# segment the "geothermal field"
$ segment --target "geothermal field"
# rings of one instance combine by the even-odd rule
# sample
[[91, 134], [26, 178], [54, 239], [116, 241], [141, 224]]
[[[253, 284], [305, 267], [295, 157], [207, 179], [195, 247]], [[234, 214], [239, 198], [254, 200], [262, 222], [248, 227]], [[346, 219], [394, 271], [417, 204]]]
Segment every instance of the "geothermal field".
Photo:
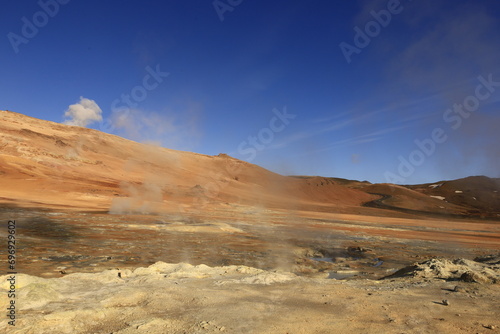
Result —
[[0, 198], [2, 275], [0, 282], [1, 332], [19, 333], [337, 333], [500, 333], [500, 179], [477, 176], [419, 185], [372, 184], [368, 182], [316, 176], [283, 176], [225, 154], [210, 156], [138, 143], [99, 131], [40, 120], [10, 111], [0, 111]]

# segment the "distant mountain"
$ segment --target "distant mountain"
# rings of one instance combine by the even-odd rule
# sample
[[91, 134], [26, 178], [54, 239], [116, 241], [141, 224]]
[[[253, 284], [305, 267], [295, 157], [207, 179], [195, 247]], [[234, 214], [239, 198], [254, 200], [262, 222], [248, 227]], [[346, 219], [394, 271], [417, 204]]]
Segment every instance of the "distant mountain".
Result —
[[449, 181], [442, 181], [428, 184], [405, 186], [408, 188], [429, 196], [437, 196], [442, 197], [444, 201], [460, 206], [466, 209], [468, 213], [481, 216], [494, 214], [500, 216], [500, 178], [491, 178], [484, 176], [473, 176]]

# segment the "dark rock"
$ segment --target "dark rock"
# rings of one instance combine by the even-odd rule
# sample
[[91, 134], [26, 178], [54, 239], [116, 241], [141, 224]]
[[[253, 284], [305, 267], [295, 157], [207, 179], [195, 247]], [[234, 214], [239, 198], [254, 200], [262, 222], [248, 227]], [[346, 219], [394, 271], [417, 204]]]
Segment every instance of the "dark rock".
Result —
[[356, 246], [358, 247], [351, 246], [347, 248], [347, 251], [351, 253], [363, 253], [369, 251], [369, 250], [362, 247]]
[[471, 283], [488, 283], [489, 281], [487, 278], [481, 275], [474, 272], [468, 271], [466, 272], [465, 272], [460, 276], [460, 280]]

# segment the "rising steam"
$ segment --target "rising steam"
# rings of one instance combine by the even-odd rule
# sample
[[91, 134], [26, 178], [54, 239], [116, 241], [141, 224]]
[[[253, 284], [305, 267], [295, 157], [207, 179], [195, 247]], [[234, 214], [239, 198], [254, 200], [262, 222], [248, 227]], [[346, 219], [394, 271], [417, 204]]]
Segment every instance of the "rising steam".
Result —
[[64, 114], [65, 119], [64, 124], [76, 126], [85, 127], [95, 122], [102, 121], [102, 111], [95, 101], [80, 96], [80, 100], [78, 103], [70, 105]]

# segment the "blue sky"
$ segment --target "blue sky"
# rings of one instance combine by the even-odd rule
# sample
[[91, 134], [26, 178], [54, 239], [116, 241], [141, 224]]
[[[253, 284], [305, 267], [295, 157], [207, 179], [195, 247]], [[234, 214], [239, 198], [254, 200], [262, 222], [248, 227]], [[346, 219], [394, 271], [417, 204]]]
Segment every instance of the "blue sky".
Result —
[[[500, 4], [496, 1], [439, 1], [421, 0], [319, 1], [206, 0], [164, 1], [25, 0], [3, 4], [1, 24], [0, 108], [55, 122], [75, 122], [67, 112], [95, 112], [95, 122], [85, 122], [86, 126], [139, 141], [156, 143], [166, 147], [208, 154], [226, 153], [283, 174], [320, 175], [381, 182], [418, 183], [476, 175], [500, 176], [499, 121], [500, 93]], [[460, 112], [452, 108], [465, 102], [470, 110]]]

